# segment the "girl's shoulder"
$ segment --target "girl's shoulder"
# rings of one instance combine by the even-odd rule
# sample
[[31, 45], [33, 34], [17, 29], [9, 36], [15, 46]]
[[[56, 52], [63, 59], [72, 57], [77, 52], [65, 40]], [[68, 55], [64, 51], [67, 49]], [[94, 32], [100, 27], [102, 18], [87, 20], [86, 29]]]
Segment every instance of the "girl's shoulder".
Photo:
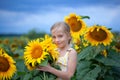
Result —
[[68, 56], [68, 60], [69, 60], [72, 61], [70, 60], [75, 61], [77, 58], [77, 53], [75, 49], [74, 48], [70, 48], [69, 51]]
[[70, 48], [67, 50], [69, 53], [70, 54], [77, 54], [76, 50], [74, 48]]

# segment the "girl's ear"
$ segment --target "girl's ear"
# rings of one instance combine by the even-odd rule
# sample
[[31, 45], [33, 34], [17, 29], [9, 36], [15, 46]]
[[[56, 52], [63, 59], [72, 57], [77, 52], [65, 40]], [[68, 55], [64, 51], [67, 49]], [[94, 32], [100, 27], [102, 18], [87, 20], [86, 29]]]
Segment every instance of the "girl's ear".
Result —
[[70, 44], [72, 39], [71, 35], [69, 35], [69, 39], [68, 43]]

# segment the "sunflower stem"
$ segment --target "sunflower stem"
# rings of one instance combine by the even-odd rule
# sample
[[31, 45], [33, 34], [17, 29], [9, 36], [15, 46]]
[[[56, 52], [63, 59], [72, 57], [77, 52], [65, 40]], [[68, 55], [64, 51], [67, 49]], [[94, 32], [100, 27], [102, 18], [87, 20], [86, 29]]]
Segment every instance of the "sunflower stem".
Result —
[[47, 79], [45, 72], [43, 72], [43, 74], [44, 80], [48, 80]]

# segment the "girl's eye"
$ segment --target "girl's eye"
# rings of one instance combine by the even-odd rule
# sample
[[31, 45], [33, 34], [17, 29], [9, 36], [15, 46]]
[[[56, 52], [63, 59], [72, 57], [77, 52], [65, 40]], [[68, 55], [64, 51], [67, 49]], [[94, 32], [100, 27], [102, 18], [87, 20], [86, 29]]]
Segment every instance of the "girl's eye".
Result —
[[58, 35], [56, 36], [52, 36], [53, 39], [58, 38], [62, 38], [64, 36], [62, 35]]
[[55, 36], [52, 36], [52, 38], [55, 38]]
[[64, 36], [62, 35], [57, 36], [60, 37], [60, 38]]

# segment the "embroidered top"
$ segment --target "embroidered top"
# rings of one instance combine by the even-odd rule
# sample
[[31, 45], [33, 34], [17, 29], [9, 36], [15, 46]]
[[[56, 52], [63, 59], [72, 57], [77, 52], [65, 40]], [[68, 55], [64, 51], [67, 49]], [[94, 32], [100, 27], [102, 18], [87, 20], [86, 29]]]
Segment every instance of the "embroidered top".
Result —
[[[56, 60], [57, 65], [59, 65], [62, 71], [66, 71], [67, 69], [68, 60], [69, 52], [70, 52], [72, 48], [69, 48], [64, 56], [58, 58], [57, 62]], [[57, 78], [56, 80], [63, 80], [61, 78]]]
[[68, 58], [69, 52], [70, 52], [72, 48], [69, 48], [64, 56], [58, 58], [57, 62], [56, 62], [60, 67], [62, 71], [66, 71], [67, 70]]

